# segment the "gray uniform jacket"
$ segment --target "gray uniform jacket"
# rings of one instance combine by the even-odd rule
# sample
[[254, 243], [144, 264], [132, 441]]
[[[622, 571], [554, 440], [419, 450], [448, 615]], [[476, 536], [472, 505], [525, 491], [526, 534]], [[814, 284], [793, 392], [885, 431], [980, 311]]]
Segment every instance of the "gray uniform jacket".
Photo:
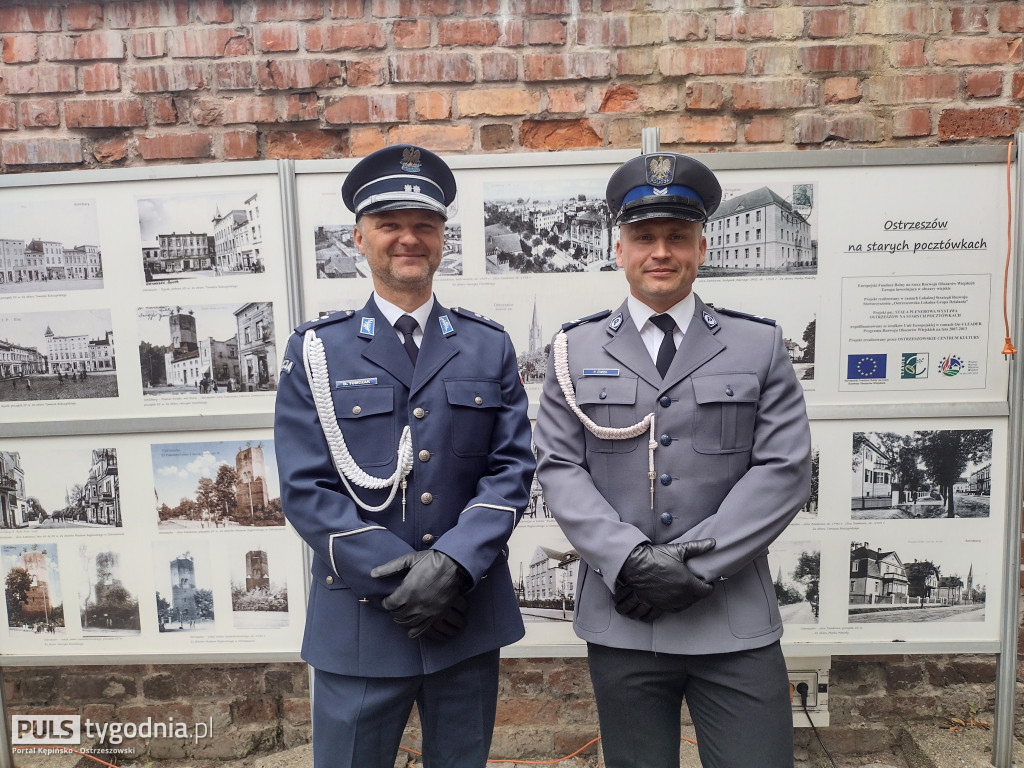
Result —
[[[580, 409], [600, 425], [626, 428], [654, 412], [656, 448], [653, 510], [648, 473], [650, 433], [623, 440], [600, 439], [587, 430], [570, 409], [556, 379], [552, 353], [535, 429], [539, 480], [554, 516], [581, 559], [573, 628], [582, 639], [605, 646], [681, 654], [721, 653], [765, 646], [782, 636], [782, 624], [767, 561], [767, 550], [809, 498], [810, 436], [802, 389], [784, 346], [781, 331], [773, 323], [710, 308], [697, 297], [695, 314], [664, 380], [660, 377], [624, 304], [611, 315], [574, 326], [567, 331], [569, 368]], [[687, 561], [694, 573], [715, 585], [712, 594], [685, 611], [667, 614], [649, 624], [615, 613], [612, 595], [619, 570], [632, 549], [641, 542], [684, 542], [709, 537], [717, 539], [716, 549]]]

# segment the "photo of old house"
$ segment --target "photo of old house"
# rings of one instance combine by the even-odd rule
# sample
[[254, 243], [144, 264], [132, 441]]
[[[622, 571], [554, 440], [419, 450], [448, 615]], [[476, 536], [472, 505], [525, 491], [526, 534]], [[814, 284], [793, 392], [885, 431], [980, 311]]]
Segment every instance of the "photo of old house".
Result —
[[0, 546], [0, 570], [4, 575], [7, 621], [8, 627], [14, 630], [46, 636], [63, 636], [65, 632], [64, 608], [60, 577], [57, 544], [52, 540], [28, 544], [8, 545]]

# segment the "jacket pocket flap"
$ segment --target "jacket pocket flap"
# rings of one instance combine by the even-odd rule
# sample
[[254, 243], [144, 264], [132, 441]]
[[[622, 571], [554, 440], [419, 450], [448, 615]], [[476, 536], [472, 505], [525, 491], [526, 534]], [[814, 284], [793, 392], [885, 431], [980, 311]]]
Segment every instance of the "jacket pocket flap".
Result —
[[501, 404], [501, 398], [500, 383], [496, 380], [472, 379], [446, 379], [444, 383], [448, 401], [450, 405], [477, 408], [498, 408]]
[[701, 376], [694, 376], [692, 380], [695, 394], [695, 399], [698, 404], [741, 402], [757, 402], [759, 394], [759, 383], [756, 375], [752, 373], [726, 373]]
[[333, 389], [332, 394], [337, 419], [357, 419], [392, 412], [394, 408], [394, 396], [393, 387], [389, 385], [362, 387], [347, 389]]
[[579, 405], [630, 405], [635, 404], [637, 395], [637, 377], [583, 377], [576, 382], [576, 400]]

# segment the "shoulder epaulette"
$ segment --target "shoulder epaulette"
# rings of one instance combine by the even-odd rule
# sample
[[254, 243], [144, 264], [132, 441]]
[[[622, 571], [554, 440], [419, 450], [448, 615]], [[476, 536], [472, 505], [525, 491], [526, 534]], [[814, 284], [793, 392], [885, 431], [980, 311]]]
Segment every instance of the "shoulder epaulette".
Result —
[[303, 334], [307, 330], [311, 328], [317, 328], [337, 322], [346, 320], [354, 315], [355, 310], [342, 310], [329, 313], [322, 317], [306, 322], [295, 328], [296, 333]]
[[452, 307], [451, 311], [461, 318], [471, 319], [501, 331], [504, 331], [504, 326], [493, 320], [463, 307]]
[[600, 312], [572, 321], [563, 324], [560, 328], [564, 331], [567, 331], [580, 325], [590, 322], [603, 319], [610, 315], [612, 310], [607, 309]]
[[721, 314], [774, 326], [776, 325], [776, 321], [773, 319], [754, 315], [720, 307], [716, 307], [715, 311]]

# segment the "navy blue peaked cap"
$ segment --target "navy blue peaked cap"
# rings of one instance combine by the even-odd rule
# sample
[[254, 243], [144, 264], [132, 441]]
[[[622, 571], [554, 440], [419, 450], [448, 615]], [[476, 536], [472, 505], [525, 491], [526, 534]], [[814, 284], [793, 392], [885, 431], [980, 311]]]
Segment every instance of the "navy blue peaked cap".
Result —
[[348, 174], [343, 184], [342, 195], [345, 206], [356, 214], [357, 220], [362, 214], [403, 209], [425, 209], [437, 213], [447, 220], [448, 210], [456, 195], [456, 182], [451, 169], [439, 156], [425, 149], [411, 145], [395, 145], [378, 150], [360, 160]]
[[673, 218], [705, 222], [721, 203], [722, 191], [720, 184], [712, 171], [702, 163], [686, 155], [658, 152], [639, 156], [626, 161], [611, 175], [606, 190], [606, 200], [617, 225], [652, 218]]

